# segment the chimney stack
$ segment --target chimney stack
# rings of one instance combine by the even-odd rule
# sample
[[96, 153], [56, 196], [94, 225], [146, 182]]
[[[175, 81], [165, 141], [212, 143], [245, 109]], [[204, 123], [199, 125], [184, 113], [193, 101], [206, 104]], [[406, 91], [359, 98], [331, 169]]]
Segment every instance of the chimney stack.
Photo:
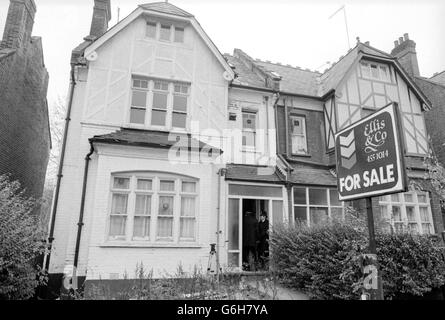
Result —
[[412, 76], [418, 76], [420, 75], [418, 63], [416, 49], [415, 51], [416, 44], [414, 41], [409, 39], [408, 33], [405, 33], [403, 37], [399, 37], [399, 40], [394, 41], [395, 48], [391, 51], [391, 55], [397, 58], [399, 62], [408, 74]]
[[22, 47], [30, 41], [33, 27], [36, 10], [36, 6], [33, 0], [10, 0], [10, 3], [8, 13], [4, 30], [3, 39], [0, 45], [0, 48], [6, 48], [17, 49]]
[[108, 23], [111, 19], [111, 7], [110, 0], [94, 0], [94, 6], [90, 32], [89, 38], [94, 39], [98, 38], [104, 34], [108, 29]]

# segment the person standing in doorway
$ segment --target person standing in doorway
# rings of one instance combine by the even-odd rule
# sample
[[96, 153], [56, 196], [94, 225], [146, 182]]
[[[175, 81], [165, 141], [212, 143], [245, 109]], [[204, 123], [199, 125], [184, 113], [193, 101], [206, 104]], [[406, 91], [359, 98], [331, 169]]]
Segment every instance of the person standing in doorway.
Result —
[[260, 220], [258, 224], [258, 257], [261, 267], [264, 268], [268, 259], [269, 253], [269, 222], [266, 211], [263, 211], [260, 216]]
[[243, 266], [245, 270], [253, 271], [256, 260], [256, 246], [258, 238], [258, 222], [251, 211], [247, 211], [244, 218], [243, 227]]

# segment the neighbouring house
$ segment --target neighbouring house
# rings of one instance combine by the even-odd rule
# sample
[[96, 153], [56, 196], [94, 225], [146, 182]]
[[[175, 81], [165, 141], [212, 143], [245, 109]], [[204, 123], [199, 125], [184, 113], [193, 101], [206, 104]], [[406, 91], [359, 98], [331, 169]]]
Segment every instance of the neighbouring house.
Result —
[[0, 174], [9, 174], [12, 180], [18, 180], [28, 195], [39, 199], [42, 195], [51, 144], [47, 102], [46, 98], [48, 82], [48, 73], [44, 63], [42, 44], [42, 39], [32, 35], [36, 6], [33, 0], [11, 0], [4, 30], [3, 38], [0, 44], [0, 168]]
[[[423, 113], [431, 109], [430, 102], [395, 57], [360, 42], [332, 67], [323, 73], [253, 59], [241, 50], [222, 55], [193, 15], [169, 3], [161, 2], [139, 5], [131, 14], [108, 30], [111, 13], [110, 0], [95, 0], [90, 36], [72, 52], [71, 102], [68, 106], [68, 124], [50, 226], [51, 253], [46, 262], [52, 281], [60, 286], [63, 278], [68, 279], [74, 275], [88, 286], [100, 280], [123, 280], [134, 275], [135, 268], [141, 262], [158, 277], [167, 274], [173, 275], [180, 263], [187, 271], [196, 266], [206, 270], [211, 258], [211, 246], [215, 245], [217, 263], [225, 270], [240, 271], [246, 263], [244, 218], [249, 211], [257, 215], [267, 212], [273, 230], [274, 224], [300, 222], [315, 225], [329, 218], [343, 218], [346, 204], [339, 202], [336, 187], [333, 135], [339, 130], [391, 102], [398, 102], [402, 112], [409, 179], [421, 182], [422, 190], [372, 199], [376, 214], [386, 218], [394, 231], [405, 230], [425, 234], [439, 233], [443, 230], [438, 201], [423, 178], [423, 158], [429, 151]], [[350, 204], [359, 208], [362, 204], [358, 201]]]

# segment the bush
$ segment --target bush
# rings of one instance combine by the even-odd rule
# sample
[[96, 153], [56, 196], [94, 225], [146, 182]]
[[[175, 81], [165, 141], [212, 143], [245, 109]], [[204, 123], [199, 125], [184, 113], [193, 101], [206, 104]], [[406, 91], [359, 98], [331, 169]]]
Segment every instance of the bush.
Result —
[[[284, 226], [275, 227], [271, 240], [272, 262], [273, 268], [278, 272], [287, 284], [297, 289], [306, 291], [311, 298], [318, 299], [359, 299], [363, 281], [360, 263], [360, 255], [366, 252], [368, 243], [367, 230], [349, 223], [335, 222], [321, 226], [312, 228], [301, 226], [292, 227]], [[378, 258], [383, 281], [383, 288], [386, 299], [393, 299], [405, 295], [421, 296], [435, 288], [443, 286], [445, 282], [445, 260], [442, 249], [437, 248], [433, 240], [425, 236], [414, 236], [407, 234], [392, 234], [377, 233]]]
[[37, 202], [31, 198], [27, 198], [20, 189], [20, 184], [17, 182], [10, 182], [7, 176], [0, 176], [0, 299], [27, 299], [33, 296], [35, 289], [44, 279], [39, 269], [35, 264], [35, 260], [39, 254], [43, 253], [45, 247], [43, 239], [45, 238], [39, 227], [39, 218], [32, 213]]

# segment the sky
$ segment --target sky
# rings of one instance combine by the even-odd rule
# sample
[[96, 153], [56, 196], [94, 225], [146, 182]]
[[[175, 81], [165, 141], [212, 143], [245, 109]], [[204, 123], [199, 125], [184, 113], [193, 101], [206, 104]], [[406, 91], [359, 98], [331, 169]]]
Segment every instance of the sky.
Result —
[[[354, 47], [358, 36], [361, 42], [369, 41], [370, 45], [389, 53], [394, 46], [394, 41], [406, 33], [415, 41], [421, 76], [430, 77], [435, 73], [445, 70], [445, 1], [441, 0], [408, 1], [404, 0], [385, 1], [381, 0], [329, 0], [304, 1], [276, 0], [272, 1], [236, 0], [170, 0], [171, 3], [193, 14], [222, 53], [232, 53], [234, 48], [240, 48], [254, 58], [322, 71], [345, 54], [349, 48], [344, 15], [342, 10], [331, 18], [328, 18], [345, 4], [350, 46]], [[33, 36], [42, 36], [45, 63], [50, 75], [48, 98], [50, 107], [60, 98], [66, 97], [68, 91], [71, 50], [78, 45], [89, 32], [94, 0], [35, 0], [37, 7]], [[145, 0], [111, 0], [112, 8], [112, 17], [110, 27], [117, 23], [119, 7], [121, 20]], [[0, 0], [0, 33], [2, 36], [9, 3], [9, 0]]]

